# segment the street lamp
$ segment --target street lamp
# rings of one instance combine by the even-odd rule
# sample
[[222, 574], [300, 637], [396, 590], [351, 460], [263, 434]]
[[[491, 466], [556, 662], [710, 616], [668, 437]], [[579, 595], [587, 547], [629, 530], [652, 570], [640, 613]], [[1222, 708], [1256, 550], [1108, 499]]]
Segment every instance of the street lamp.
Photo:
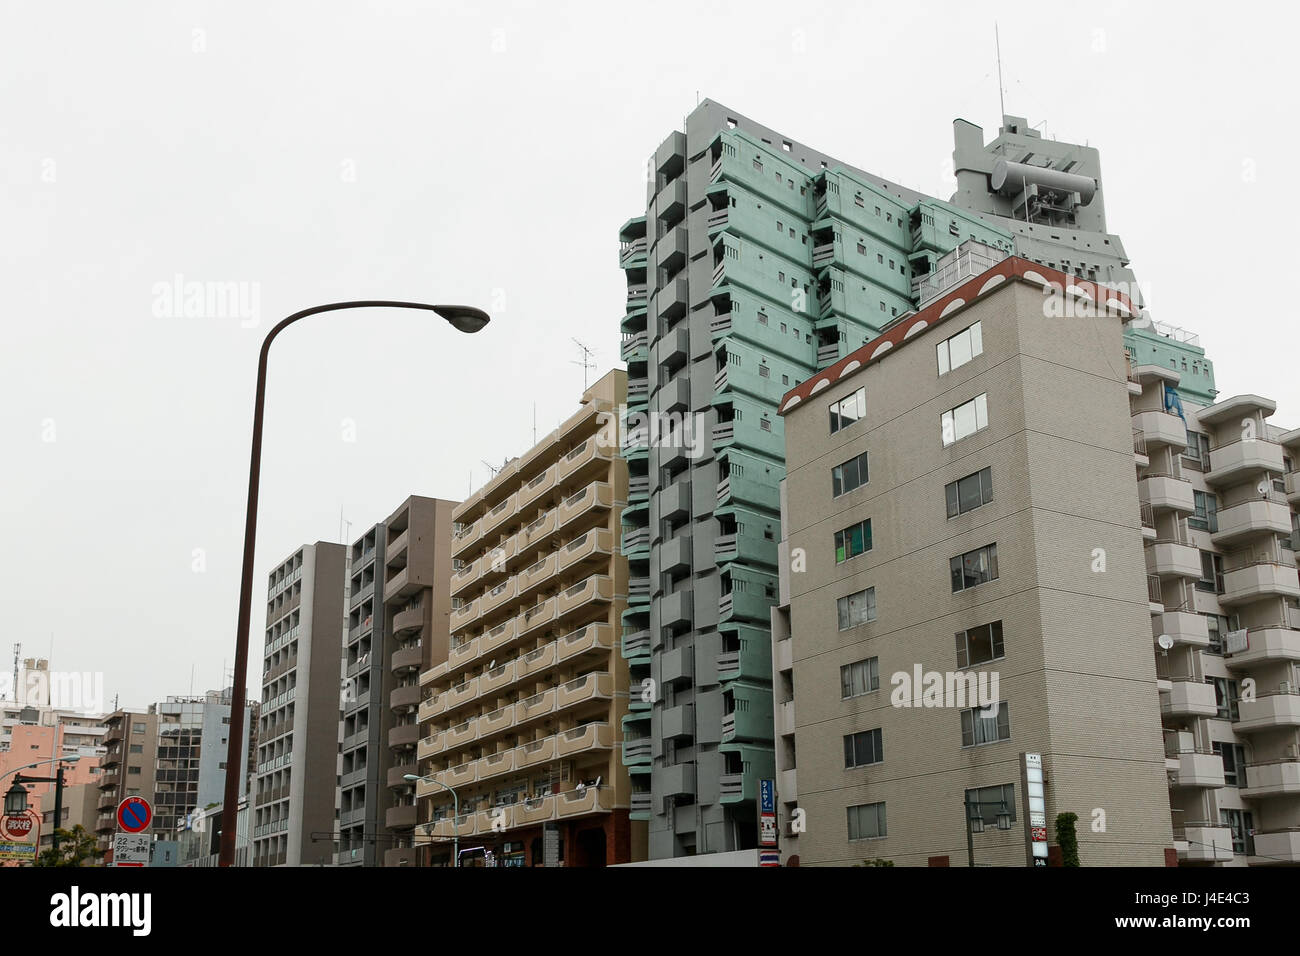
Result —
[[[267, 363], [270, 344], [284, 328], [305, 317], [322, 312], [361, 308], [403, 308], [437, 313], [457, 330], [466, 333], [478, 332], [490, 322], [489, 314], [477, 308], [461, 305], [435, 305], [401, 301], [368, 300], [325, 304], [294, 313], [273, 327], [264, 340], [260, 351], [256, 389], [241, 585], [230, 716], [230, 727], [223, 809], [223, 820], [235, 820], [238, 811], [239, 785], [244, 769], [242, 765], [249, 634], [253, 579], [253, 572]], [[222, 827], [219, 866], [233, 866], [236, 846], [236, 827]]]
[[[64, 763], [73, 763], [80, 759], [79, 753], [34, 762], [6, 773], [0, 779], [11, 774], [15, 774], [12, 786], [5, 796], [4, 809], [5, 815], [14, 815], [26, 812], [28, 808], [27, 801], [28, 793], [23, 783], [55, 783], [54, 827], [51, 834], [52, 847], [57, 855], [59, 844], [58, 831], [62, 815], [62, 801], [64, 782]], [[34, 777], [22, 775], [20, 771], [52, 763], [58, 763], [55, 777]]]
[[458, 796], [455, 790], [451, 787], [431, 777], [424, 778], [413, 774], [404, 774], [403, 779], [408, 782], [426, 782], [441, 787], [451, 793], [453, 800], [453, 867], [459, 867], [459, 807]]
[[968, 791], [964, 798], [964, 804], [966, 823], [968, 858], [968, 866], [974, 868], [974, 854], [973, 833], [984, 833], [984, 820], [981, 805], [995, 805], [1000, 808], [995, 817], [996, 826], [998, 830], [1007, 831], [1011, 829], [1011, 816], [1005, 800], [989, 801], [972, 800], [971, 795]]

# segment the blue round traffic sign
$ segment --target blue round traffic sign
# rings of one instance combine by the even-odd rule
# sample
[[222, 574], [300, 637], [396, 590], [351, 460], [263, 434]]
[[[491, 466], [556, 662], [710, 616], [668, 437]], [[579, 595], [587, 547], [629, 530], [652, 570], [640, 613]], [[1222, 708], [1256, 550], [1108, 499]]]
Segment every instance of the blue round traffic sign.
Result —
[[120, 828], [124, 831], [130, 833], [139, 833], [147, 828], [152, 818], [152, 809], [149, 803], [141, 797], [133, 796], [125, 799], [120, 803], [117, 812], [117, 820]]

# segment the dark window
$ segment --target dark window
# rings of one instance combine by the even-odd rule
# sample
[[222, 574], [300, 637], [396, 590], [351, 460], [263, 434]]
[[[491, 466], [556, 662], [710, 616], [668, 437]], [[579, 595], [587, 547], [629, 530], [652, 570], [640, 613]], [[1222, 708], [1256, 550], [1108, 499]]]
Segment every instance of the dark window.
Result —
[[947, 513], [949, 518], [977, 508], [992, 501], [991, 468], [985, 468], [980, 471], [964, 477], [945, 486]]
[[951, 585], [954, 593], [997, 579], [998, 573], [996, 543], [950, 558]]
[[872, 549], [872, 539], [871, 520], [867, 519], [841, 531], [837, 531], [834, 536], [836, 563], [840, 563]]
[[1003, 633], [1002, 622], [1000, 620], [956, 633], [957, 666], [961, 668], [974, 667], [1004, 657]]
[[868, 483], [868, 455], [866, 451], [841, 464], [833, 467], [832, 473], [833, 485], [833, 496], [837, 497]]
[[844, 746], [845, 768], [850, 769], [881, 762], [883, 758], [883, 742], [881, 729], [871, 730], [844, 736]]

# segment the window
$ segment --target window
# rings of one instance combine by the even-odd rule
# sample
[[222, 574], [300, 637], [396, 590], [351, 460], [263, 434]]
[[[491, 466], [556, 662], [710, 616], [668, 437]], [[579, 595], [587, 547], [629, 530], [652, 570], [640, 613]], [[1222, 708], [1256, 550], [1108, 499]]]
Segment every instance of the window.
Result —
[[998, 814], [1009, 813], [1011, 822], [1016, 821], [1016, 808], [1013, 784], [968, 789], [964, 792], [969, 815], [973, 819], [977, 817], [981, 818], [986, 826], [996, 826]]
[[872, 549], [872, 543], [871, 520], [867, 519], [834, 534], [834, 541], [837, 564], [855, 557]]
[[982, 353], [982, 338], [981, 323], [977, 321], [966, 329], [939, 343], [937, 347], [938, 371], [942, 375], [965, 364]]
[[133, 723], [131, 732], [134, 734], [141, 734], [145, 733], [146, 727], [145, 723]]
[[883, 742], [881, 728], [843, 736], [844, 748], [845, 769], [851, 769], [881, 762], [883, 758]]
[[953, 517], [980, 507], [992, 501], [991, 468], [985, 468], [980, 471], [964, 477], [945, 486], [947, 517]]
[[1229, 827], [1232, 835], [1233, 853], [1239, 855], [1254, 855], [1253, 835], [1254, 831], [1253, 816], [1251, 812], [1234, 809], [1220, 809], [1221, 823]]
[[986, 712], [981, 708], [972, 708], [961, 711], [962, 739], [962, 747], [976, 746], [1010, 739], [1009, 720], [1009, 708], [1007, 702], [1000, 702], [995, 716], [991, 717], [985, 716]]
[[1213, 533], [1218, 531], [1217, 518], [1217, 496], [1211, 493], [1194, 491], [1194, 516], [1188, 518], [1188, 527]]
[[852, 491], [868, 482], [868, 454], [864, 452], [838, 466], [832, 468], [833, 497], [837, 497], [848, 492]]
[[1235, 787], [1247, 787], [1246, 778], [1245, 752], [1241, 745], [1223, 742], [1213, 742], [1213, 751], [1221, 756], [1224, 769], [1225, 785]]
[[941, 419], [941, 430], [943, 445], [947, 446], [987, 427], [987, 406], [985, 393], [942, 414]]
[[1220, 594], [1224, 593], [1224, 579], [1222, 557], [1221, 555], [1205, 551], [1200, 551], [1202, 570], [1200, 579], [1195, 584], [1196, 590], [1211, 592]]
[[137, 766], [128, 766], [127, 771], [128, 775], [139, 775], [141, 772], [141, 767]]
[[851, 425], [865, 416], [866, 405], [865, 388], [860, 388], [852, 394], [829, 406], [830, 422], [830, 433], [833, 434]]
[[861, 696], [879, 689], [878, 658], [873, 657], [841, 666], [841, 694], [843, 699]]
[[841, 631], [876, 620], [876, 602], [874, 586], [837, 599], [838, 626]]
[[962, 669], [977, 666], [1004, 657], [1003, 632], [1002, 621], [998, 620], [956, 633], [957, 666]]
[[130, 744], [129, 747], [129, 753], [136, 754], [141, 754], [143, 751], [143, 745], [137, 744]]
[[953, 593], [972, 588], [980, 584], [998, 579], [996, 543], [950, 558], [950, 567]]
[[1218, 709], [1217, 718], [1227, 720], [1237, 720], [1239, 709], [1239, 686], [1236, 680], [1225, 678], [1210, 678], [1209, 681], [1214, 684]]
[[1224, 651], [1224, 636], [1227, 632], [1235, 629], [1235, 617], [1231, 619], [1221, 615], [1207, 614], [1207, 628], [1209, 636], [1209, 644], [1205, 652], [1222, 657]]
[[1187, 434], [1187, 446], [1182, 455], [1182, 460], [1195, 470], [1203, 471], [1209, 468], [1209, 443], [1208, 436], [1188, 429]]
[[885, 803], [877, 803], [847, 807], [848, 835], [849, 840], [881, 838], [887, 835], [886, 822]]

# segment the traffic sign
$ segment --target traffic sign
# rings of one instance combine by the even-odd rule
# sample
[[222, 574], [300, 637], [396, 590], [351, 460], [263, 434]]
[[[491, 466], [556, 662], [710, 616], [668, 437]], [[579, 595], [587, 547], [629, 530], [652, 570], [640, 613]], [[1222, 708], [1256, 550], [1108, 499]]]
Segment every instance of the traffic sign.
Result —
[[141, 797], [131, 796], [121, 802], [117, 810], [117, 821], [121, 830], [130, 834], [140, 833], [146, 829], [151, 821], [153, 812], [149, 803]]
[[29, 839], [32, 831], [36, 824], [36, 817], [33, 811], [28, 810], [18, 814], [4, 815], [0, 820], [0, 837], [8, 841], [21, 842]]
[[35, 862], [39, 843], [40, 817], [34, 810], [28, 810], [23, 813], [0, 817], [0, 861], [17, 861], [31, 863]]

